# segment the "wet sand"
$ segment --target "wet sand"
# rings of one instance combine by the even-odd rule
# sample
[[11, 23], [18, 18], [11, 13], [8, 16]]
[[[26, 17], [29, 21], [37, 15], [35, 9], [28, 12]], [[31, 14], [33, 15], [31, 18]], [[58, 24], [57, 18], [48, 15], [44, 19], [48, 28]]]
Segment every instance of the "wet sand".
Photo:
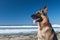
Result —
[[[37, 35], [28, 34], [26, 35], [17, 34], [15, 35], [0, 35], [0, 40], [37, 40]], [[60, 40], [60, 33], [57, 33], [58, 40]]]

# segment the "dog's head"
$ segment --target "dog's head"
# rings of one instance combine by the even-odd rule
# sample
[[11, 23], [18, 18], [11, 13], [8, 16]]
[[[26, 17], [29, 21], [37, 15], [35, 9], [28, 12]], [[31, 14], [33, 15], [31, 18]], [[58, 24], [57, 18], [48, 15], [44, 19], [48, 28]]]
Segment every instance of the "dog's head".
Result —
[[39, 12], [36, 13], [31, 16], [34, 21], [33, 20], [34, 23], [38, 22], [42, 22], [43, 20], [42, 16], [41, 15], [47, 16], [46, 15], [47, 9], [46, 5], [42, 11], [40, 9]]
[[36, 22], [41, 22], [43, 20], [40, 13], [39, 12], [35, 14], [34, 14], [31, 16], [35, 23]]

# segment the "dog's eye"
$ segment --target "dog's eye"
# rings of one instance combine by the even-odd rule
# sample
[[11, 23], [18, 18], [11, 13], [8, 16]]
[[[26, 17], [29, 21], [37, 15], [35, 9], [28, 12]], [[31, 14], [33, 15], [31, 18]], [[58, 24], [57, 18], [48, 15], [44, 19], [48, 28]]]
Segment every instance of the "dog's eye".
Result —
[[37, 13], [38, 18], [40, 16], [42, 15], [39, 13]]

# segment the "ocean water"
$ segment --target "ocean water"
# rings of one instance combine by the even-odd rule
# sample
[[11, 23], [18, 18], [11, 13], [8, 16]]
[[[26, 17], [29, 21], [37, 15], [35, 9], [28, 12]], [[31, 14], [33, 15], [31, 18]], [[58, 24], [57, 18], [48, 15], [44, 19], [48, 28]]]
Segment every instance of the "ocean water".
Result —
[[[37, 27], [38, 26], [0, 26], [0, 34], [36, 34], [38, 30]], [[56, 32], [60, 32], [60, 27], [53, 27], [53, 28], [55, 31]]]

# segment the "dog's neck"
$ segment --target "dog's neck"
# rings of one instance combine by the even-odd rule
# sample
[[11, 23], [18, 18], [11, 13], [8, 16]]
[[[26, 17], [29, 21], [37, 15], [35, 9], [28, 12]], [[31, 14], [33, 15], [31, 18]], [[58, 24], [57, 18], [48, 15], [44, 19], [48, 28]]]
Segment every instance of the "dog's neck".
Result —
[[39, 31], [41, 27], [41, 23], [39, 22], [38, 22], [38, 29]]
[[47, 23], [43, 24], [43, 27], [39, 21], [38, 23], [38, 30], [42, 30], [44, 28], [49, 26], [49, 23]]

